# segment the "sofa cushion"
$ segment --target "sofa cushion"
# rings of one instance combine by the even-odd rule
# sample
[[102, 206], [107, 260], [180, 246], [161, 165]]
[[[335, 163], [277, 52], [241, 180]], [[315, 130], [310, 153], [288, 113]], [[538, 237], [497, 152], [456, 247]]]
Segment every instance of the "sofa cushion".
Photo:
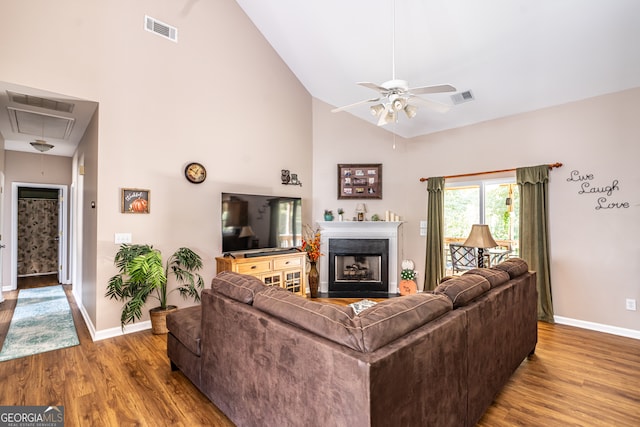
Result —
[[444, 296], [426, 293], [416, 294], [393, 298], [379, 302], [374, 306], [362, 312], [354, 318], [354, 323], [360, 327], [362, 331], [363, 346], [365, 352], [372, 352], [383, 346], [452, 310], [452, 303]]
[[245, 275], [229, 271], [225, 271], [218, 274], [212, 281], [211, 288], [217, 292], [235, 300], [248, 304], [252, 304], [257, 293], [265, 290], [267, 287], [264, 283], [254, 276]]
[[354, 325], [353, 319], [354, 315], [351, 308], [334, 304], [316, 302], [299, 296], [278, 287], [272, 287], [256, 295], [253, 306], [280, 319], [313, 333], [356, 350], [363, 351], [362, 343], [361, 330]]
[[491, 286], [487, 279], [479, 275], [469, 274], [471, 275], [463, 275], [446, 281], [438, 285], [434, 291], [435, 294], [442, 294], [447, 296], [453, 304], [454, 308], [464, 306], [479, 296], [483, 294], [491, 288]]
[[337, 343], [361, 352], [371, 352], [451, 310], [453, 305], [445, 296], [424, 293], [389, 299], [381, 302], [355, 316], [351, 308], [330, 303], [322, 303], [306, 299], [280, 288], [272, 288], [258, 294], [254, 301], [254, 307], [296, 326]]
[[509, 258], [509, 259], [497, 265], [493, 268], [500, 270], [505, 271], [509, 274], [510, 278], [512, 279], [528, 272], [528, 267], [527, 262], [520, 258]]
[[506, 271], [493, 268], [486, 269], [484, 268], [480, 268], [476, 269], [473, 269], [466, 272], [462, 275], [473, 274], [481, 276], [488, 280], [492, 289], [507, 282], [510, 280], [510, 276]]
[[167, 328], [172, 335], [179, 341], [190, 351], [198, 356], [201, 354], [201, 305], [182, 308], [168, 315], [166, 319], [167, 324]]

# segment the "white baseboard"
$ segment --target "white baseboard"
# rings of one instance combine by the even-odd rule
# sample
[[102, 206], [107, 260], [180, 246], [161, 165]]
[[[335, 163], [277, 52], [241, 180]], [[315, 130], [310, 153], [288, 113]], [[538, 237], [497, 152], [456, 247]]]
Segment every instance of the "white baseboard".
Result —
[[97, 331], [83, 305], [82, 304], [79, 308], [85, 323], [94, 342], [130, 333], [137, 332], [144, 330], [151, 329], [151, 321], [138, 322], [131, 325], [126, 325], [123, 331], [122, 327], [118, 327]]
[[630, 338], [639, 339], [640, 341], [640, 331], [607, 325], [558, 316], [554, 316], [555, 323], [566, 325], [573, 326], [585, 329], [597, 331]]

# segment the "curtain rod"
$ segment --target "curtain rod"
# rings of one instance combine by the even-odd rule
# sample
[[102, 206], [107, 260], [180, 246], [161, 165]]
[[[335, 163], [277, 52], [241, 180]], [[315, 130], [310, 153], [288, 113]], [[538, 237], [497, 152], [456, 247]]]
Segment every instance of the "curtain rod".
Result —
[[[443, 177], [446, 179], [465, 177], [479, 175], [490, 174], [509, 172], [513, 172], [517, 170], [515, 168], [511, 169], [508, 169], [491, 171], [472, 173], [453, 175]], [[552, 164], [548, 164], [549, 169], [558, 168], [562, 166], [562, 163], [557, 162]], [[420, 178], [420, 182], [428, 181], [429, 178]]]

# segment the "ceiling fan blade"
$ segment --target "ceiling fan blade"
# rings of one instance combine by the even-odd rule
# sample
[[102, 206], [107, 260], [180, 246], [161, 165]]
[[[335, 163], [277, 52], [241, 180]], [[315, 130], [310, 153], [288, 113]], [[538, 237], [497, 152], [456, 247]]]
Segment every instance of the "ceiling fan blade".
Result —
[[359, 105], [372, 102], [376, 102], [380, 100], [380, 98], [376, 98], [367, 100], [360, 101], [355, 103], [332, 109], [331, 112], [339, 112]]
[[409, 97], [410, 104], [415, 104], [424, 106], [428, 108], [437, 112], [444, 113], [448, 111], [452, 107], [446, 104], [414, 96]]
[[422, 87], [410, 88], [409, 92], [413, 94], [429, 94], [434, 93], [451, 92], [455, 92], [456, 88], [452, 86], [447, 84], [442, 85], [426, 86]]
[[379, 92], [384, 93], [388, 92], [388, 89], [374, 83], [368, 82], [358, 82], [355, 84], [365, 87], [375, 90]]

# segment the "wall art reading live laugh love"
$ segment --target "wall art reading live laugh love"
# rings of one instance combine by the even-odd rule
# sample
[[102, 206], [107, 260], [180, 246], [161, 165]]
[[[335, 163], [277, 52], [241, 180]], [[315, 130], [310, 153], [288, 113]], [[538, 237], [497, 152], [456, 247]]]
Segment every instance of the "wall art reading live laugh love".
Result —
[[619, 180], [615, 179], [610, 183], [612, 184], [596, 186], [591, 182], [596, 178], [593, 174], [582, 174], [577, 170], [572, 170], [567, 181], [579, 184], [579, 189], [577, 194], [582, 195], [599, 195], [596, 200], [595, 210], [624, 209], [631, 207], [628, 201], [618, 201], [612, 200], [612, 197], [617, 194], [620, 190]]

